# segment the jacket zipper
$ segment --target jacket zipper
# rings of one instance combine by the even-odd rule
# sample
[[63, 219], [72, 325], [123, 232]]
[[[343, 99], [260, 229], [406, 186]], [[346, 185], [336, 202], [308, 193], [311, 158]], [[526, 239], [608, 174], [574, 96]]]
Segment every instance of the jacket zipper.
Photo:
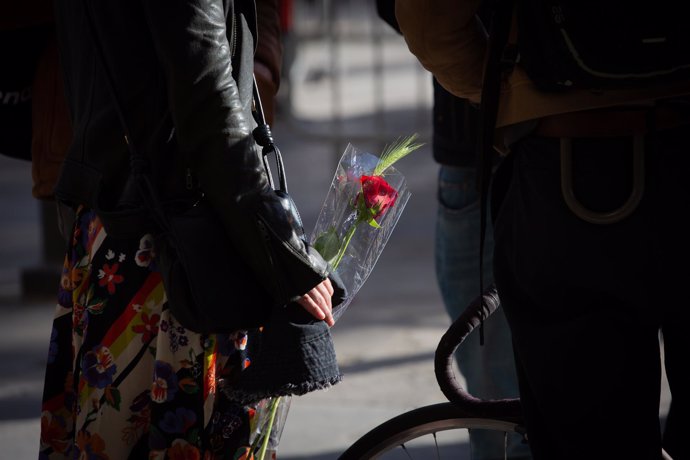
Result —
[[237, 14], [233, 13], [231, 26], [232, 28], [232, 35], [231, 54], [231, 58], [234, 58], [236, 54], [237, 44]]

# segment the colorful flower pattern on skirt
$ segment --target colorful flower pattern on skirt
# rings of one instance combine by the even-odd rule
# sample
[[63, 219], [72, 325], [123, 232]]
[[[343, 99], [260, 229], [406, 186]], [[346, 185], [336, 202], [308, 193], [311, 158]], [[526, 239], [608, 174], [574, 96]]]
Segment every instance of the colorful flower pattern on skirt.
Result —
[[125, 240], [108, 237], [94, 211], [80, 209], [77, 215], [77, 224], [65, 261], [49, 347], [42, 409], [40, 459], [122, 460], [127, 459], [231, 459], [241, 453], [248, 442], [252, 408], [234, 405], [225, 399], [219, 387], [230, 384], [249, 363], [249, 345], [254, 339], [254, 332], [239, 331], [226, 335], [203, 335], [184, 329], [169, 313], [160, 274], [155, 270], [152, 237], [145, 234], [138, 240]]

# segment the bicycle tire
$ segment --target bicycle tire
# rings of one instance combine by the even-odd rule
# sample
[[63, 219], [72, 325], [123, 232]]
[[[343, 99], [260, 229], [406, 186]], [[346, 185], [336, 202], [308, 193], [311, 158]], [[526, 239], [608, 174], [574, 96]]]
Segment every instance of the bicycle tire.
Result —
[[338, 460], [372, 460], [405, 444], [424, 436], [436, 433], [451, 430], [485, 429], [507, 433], [516, 433], [524, 435], [525, 431], [521, 425], [513, 421], [494, 418], [479, 418], [464, 411], [451, 403], [447, 402], [422, 407], [401, 414], [383, 423], [369, 431], [355, 442], [340, 456]]

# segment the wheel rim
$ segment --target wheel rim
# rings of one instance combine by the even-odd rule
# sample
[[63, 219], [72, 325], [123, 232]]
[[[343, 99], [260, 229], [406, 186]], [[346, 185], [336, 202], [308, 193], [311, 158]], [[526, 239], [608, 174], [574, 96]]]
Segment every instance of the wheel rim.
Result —
[[[456, 445], [467, 443], [469, 430], [485, 430], [494, 432], [498, 435], [504, 433], [504, 441], [507, 445], [507, 435], [520, 431], [518, 424], [490, 419], [468, 418], [451, 418], [449, 419], [432, 421], [409, 428], [389, 436], [371, 448], [363, 458], [368, 459], [428, 458], [428, 452], [432, 450], [436, 452], [436, 458], [443, 458], [442, 453], [452, 451], [457, 453], [458, 447], [450, 447], [451, 443]], [[420, 449], [424, 450], [425, 454], [414, 453]], [[445, 437], [451, 431], [457, 432]]]

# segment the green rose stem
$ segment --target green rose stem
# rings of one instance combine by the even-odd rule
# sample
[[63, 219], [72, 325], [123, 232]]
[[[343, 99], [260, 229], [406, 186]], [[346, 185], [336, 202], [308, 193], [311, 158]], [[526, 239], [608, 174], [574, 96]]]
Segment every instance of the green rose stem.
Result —
[[361, 221], [361, 219], [355, 222], [348, 230], [347, 234], [344, 237], [344, 241], [338, 253], [337, 258], [332, 265], [334, 271], [335, 270], [344, 256], [347, 248], [352, 238], [353, 237], [358, 226]]
[[272, 429], [276, 415], [278, 405], [282, 397], [275, 397], [271, 403], [269, 414], [269, 419], [267, 422], [266, 430], [263, 439], [261, 447], [258, 453], [258, 459], [263, 460], [265, 456]]

